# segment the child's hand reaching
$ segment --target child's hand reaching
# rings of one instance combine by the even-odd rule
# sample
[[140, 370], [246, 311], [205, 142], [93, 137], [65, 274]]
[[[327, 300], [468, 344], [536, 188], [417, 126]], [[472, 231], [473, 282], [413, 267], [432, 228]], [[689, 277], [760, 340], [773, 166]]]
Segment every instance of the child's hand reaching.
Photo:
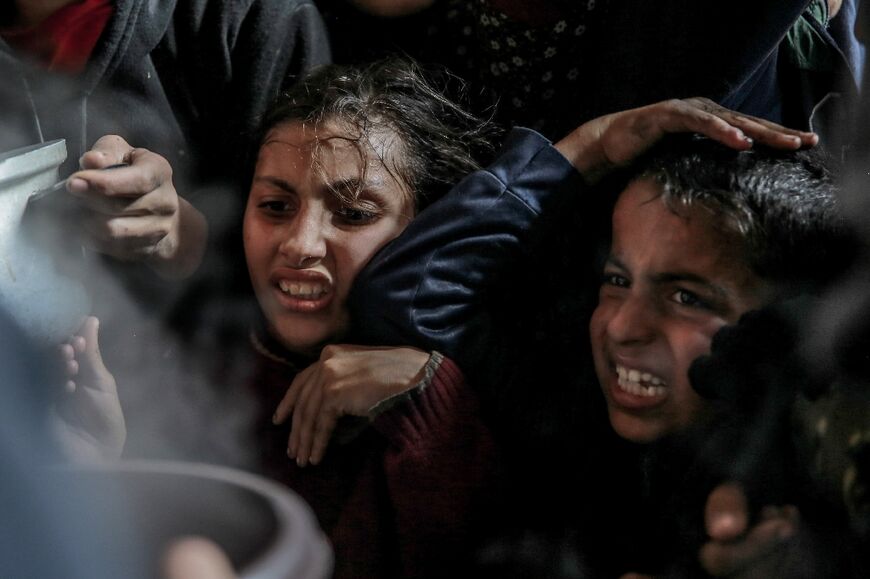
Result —
[[749, 149], [755, 141], [769, 147], [790, 150], [815, 146], [819, 139], [814, 133], [789, 129], [770, 121], [727, 109], [706, 98], [697, 97], [680, 100], [674, 99], [599, 117], [584, 124], [554, 145], [577, 169], [589, 184], [594, 184], [615, 168], [628, 165], [666, 135], [673, 133], [698, 133], [737, 150]]
[[396, 348], [370, 347], [346, 345], [330, 345], [323, 349], [320, 359], [297, 375], [277, 409], [273, 420], [278, 425], [292, 415], [292, 428], [288, 443], [288, 455], [301, 466], [320, 463], [339, 417], [348, 416], [371, 417], [372, 411], [380, 402], [413, 388], [422, 378], [430, 354], [410, 347]]
[[798, 548], [794, 538], [800, 527], [800, 515], [796, 507], [789, 505], [781, 507], [766, 506], [757, 521], [751, 522], [747, 499], [741, 487], [735, 483], [726, 483], [716, 488], [709, 496], [705, 510], [705, 524], [709, 539], [699, 552], [699, 559], [704, 569], [713, 577], [747, 578], [764, 577], [801, 577], [806, 572], [805, 563], [813, 559], [809, 557], [804, 561], [800, 555], [806, 555], [806, 550]]
[[60, 393], [50, 420], [62, 452], [67, 458], [76, 461], [115, 459], [120, 457], [126, 438], [126, 426], [118, 395], [114, 378], [104, 365], [99, 351], [98, 338], [99, 321], [94, 317], [87, 317], [78, 334], [60, 348], [66, 380]]

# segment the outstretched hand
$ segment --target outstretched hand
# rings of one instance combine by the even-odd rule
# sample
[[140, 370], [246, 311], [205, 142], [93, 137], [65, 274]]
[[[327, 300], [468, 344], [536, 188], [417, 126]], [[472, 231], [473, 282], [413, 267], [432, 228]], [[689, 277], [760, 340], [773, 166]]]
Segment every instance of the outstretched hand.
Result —
[[430, 354], [410, 347], [397, 348], [371, 347], [347, 345], [330, 345], [323, 349], [320, 359], [297, 375], [277, 408], [273, 418], [274, 424], [280, 424], [292, 415], [292, 426], [288, 444], [288, 456], [295, 459], [298, 465], [317, 464], [321, 461], [338, 419], [345, 415], [371, 418], [371, 411], [378, 403], [410, 389], [421, 380]]
[[749, 149], [755, 142], [771, 147], [790, 150], [814, 146], [819, 139], [814, 133], [788, 129], [770, 121], [726, 109], [708, 99], [699, 97], [680, 100], [668, 100], [651, 105], [610, 114], [585, 123], [554, 145], [578, 170], [591, 185], [614, 169], [627, 165], [651, 147], [667, 134], [691, 132], [699, 133], [737, 150]]
[[781, 567], [782, 557], [789, 545], [789, 541], [797, 534], [800, 522], [797, 508], [790, 505], [779, 507], [770, 506], [763, 508], [759, 520], [751, 523], [747, 497], [739, 484], [727, 483], [718, 487], [709, 495], [705, 509], [705, 525], [709, 541], [702, 546], [699, 557], [702, 566], [711, 576], [747, 579], [780, 576], [787, 576]]
[[66, 379], [57, 403], [51, 415], [51, 422], [61, 450], [68, 459], [79, 461], [114, 459], [120, 457], [126, 438], [126, 427], [114, 378], [103, 363], [98, 346], [98, 333], [99, 323], [96, 317], [87, 317], [78, 334], [60, 348]]
[[[164, 157], [143, 148], [134, 148], [119, 136], [109, 135], [100, 138], [80, 160], [81, 170], [67, 180], [67, 190], [80, 200], [84, 213], [81, 224], [85, 245], [92, 250], [126, 261], [144, 261], [159, 273], [168, 277], [182, 277], [191, 273], [198, 266], [205, 248], [207, 233], [206, 221], [195, 208], [177, 194], [172, 179], [172, 169]], [[116, 165], [127, 165], [113, 170], [102, 170]]]

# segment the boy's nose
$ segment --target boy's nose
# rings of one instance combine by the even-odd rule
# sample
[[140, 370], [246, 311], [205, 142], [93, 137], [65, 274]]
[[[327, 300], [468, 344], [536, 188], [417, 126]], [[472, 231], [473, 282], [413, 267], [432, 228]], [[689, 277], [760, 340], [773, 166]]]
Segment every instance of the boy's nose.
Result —
[[307, 209], [299, 212], [288, 229], [286, 239], [282, 242], [280, 250], [285, 259], [288, 266], [301, 269], [311, 267], [319, 262], [326, 256], [326, 241], [324, 233], [324, 225], [321, 212], [315, 210]]
[[649, 342], [654, 338], [658, 315], [652, 304], [641, 296], [629, 296], [616, 306], [607, 325], [607, 332], [610, 339], [619, 344], [628, 345], [641, 345]]

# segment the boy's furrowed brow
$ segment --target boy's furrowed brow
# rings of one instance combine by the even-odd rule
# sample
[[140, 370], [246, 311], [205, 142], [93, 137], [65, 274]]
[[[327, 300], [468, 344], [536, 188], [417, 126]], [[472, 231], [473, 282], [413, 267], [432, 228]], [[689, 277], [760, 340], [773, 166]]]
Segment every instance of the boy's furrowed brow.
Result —
[[617, 257], [614, 255], [610, 254], [605, 261], [605, 265], [615, 267], [623, 271], [627, 271], [627, 269], [623, 262]]

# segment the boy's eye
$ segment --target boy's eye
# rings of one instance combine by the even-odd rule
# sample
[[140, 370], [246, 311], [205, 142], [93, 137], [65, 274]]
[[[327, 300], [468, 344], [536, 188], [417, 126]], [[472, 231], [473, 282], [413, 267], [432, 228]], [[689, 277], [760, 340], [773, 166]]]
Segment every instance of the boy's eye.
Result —
[[380, 211], [373, 208], [349, 207], [341, 207], [334, 212], [344, 223], [352, 225], [365, 225], [373, 222], [380, 217]]
[[609, 272], [605, 272], [602, 277], [602, 285], [606, 285], [624, 288], [630, 287], [630, 283], [629, 279], [622, 275], [615, 273]]
[[683, 289], [677, 289], [672, 295], [672, 299], [679, 304], [690, 307], [707, 309], [711, 306], [696, 294], [690, 291]]

